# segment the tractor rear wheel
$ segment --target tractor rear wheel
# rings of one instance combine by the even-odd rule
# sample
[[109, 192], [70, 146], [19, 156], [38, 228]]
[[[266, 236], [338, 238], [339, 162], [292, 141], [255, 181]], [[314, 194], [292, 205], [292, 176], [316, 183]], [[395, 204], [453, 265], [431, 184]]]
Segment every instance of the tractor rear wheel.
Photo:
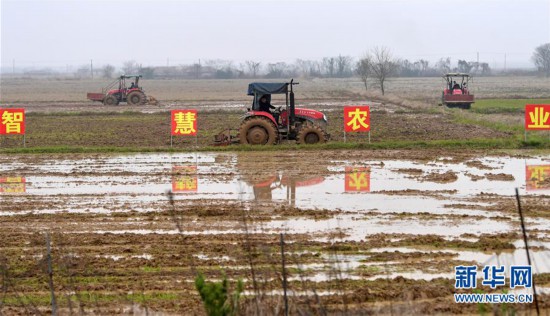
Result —
[[103, 103], [105, 105], [111, 106], [114, 105], [118, 105], [119, 103], [118, 99], [113, 95], [108, 95], [104, 98]]
[[144, 93], [139, 91], [135, 91], [128, 94], [127, 99], [127, 103], [130, 105], [136, 105], [145, 104], [146, 102], [146, 97]]
[[239, 129], [239, 133], [238, 137], [241, 144], [260, 145], [273, 145], [277, 143], [278, 139], [278, 132], [276, 127], [269, 119], [259, 116], [255, 116], [247, 119], [242, 122]]
[[324, 143], [327, 141], [327, 137], [325, 131], [319, 126], [310, 122], [305, 122], [300, 128], [296, 136], [296, 144], [309, 144]]

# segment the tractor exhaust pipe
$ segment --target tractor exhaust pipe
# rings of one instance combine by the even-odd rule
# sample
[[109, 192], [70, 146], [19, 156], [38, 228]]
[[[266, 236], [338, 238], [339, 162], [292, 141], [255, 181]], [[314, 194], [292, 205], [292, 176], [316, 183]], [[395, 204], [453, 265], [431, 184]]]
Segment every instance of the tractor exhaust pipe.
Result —
[[293, 126], [295, 122], [295, 102], [293, 89], [293, 85], [300, 84], [298, 83], [294, 83], [294, 79], [291, 79], [290, 84], [290, 110], [289, 121], [291, 126]]

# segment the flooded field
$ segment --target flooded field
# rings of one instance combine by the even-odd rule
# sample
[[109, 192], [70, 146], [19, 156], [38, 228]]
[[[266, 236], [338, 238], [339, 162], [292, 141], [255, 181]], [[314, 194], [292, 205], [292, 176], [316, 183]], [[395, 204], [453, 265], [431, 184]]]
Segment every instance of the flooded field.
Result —
[[[80, 291], [125, 298], [139, 286], [133, 275], [139, 275], [141, 282], [152, 283], [158, 291], [171, 293], [171, 299], [140, 302], [162, 310], [175, 311], [190, 308], [199, 297], [184, 295], [191, 290], [195, 268], [216, 279], [222, 269], [231, 279], [244, 278], [248, 293], [255, 293], [250, 280], [261, 274], [264, 294], [276, 301], [281, 290], [276, 260], [279, 234], [284, 233], [288, 244], [289, 280], [296, 306], [306, 306], [312, 290], [331, 308], [338, 310], [344, 305], [337, 300], [376, 310], [380, 301], [402, 299], [413, 284], [421, 282], [421, 297], [434, 299], [419, 305], [419, 311], [433, 310], [435, 302], [448, 302], [441, 308], [451, 308], [455, 265], [527, 264], [514, 193], [517, 187], [522, 198], [531, 243], [534, 271], [537, 276], [550, 273], [550, 176], [550, 156], [486, 156], [473, 153], [448, 154], [407, 151], [328, 151], [321, 152], [146, 154], [114, 155], [55, 155], [51, 156], [17, 155], [0, 158], [0, 218], [5, 262], [31, 269], [44, 258], [43, 233], [51, 233], [57, 256], [75, 263], [73, 273], [84, 278], [90, 268], [98, 274], [97, 288], [84, 281], [75, 282]], [[403, 280], [402, 297], [384, 288], [379, 299], [360, 294], [374, 286], [392, 287], [392, 280]], [[23, 281], [14, 287], [32, 287], [32, 277], [40, 278], [40, 271], [18, 269]], [[66, 271], [59, 271], [59, 283], [67, 282]], [[434, 282], [447, 290], [432, 292]], [[541, 289], [549, 286], [547, 278], [543, 278]], [[38, 295], [48, 295], [44, 290], [34, 289]], [[82, 271], [79, 262], [88, 268]]]

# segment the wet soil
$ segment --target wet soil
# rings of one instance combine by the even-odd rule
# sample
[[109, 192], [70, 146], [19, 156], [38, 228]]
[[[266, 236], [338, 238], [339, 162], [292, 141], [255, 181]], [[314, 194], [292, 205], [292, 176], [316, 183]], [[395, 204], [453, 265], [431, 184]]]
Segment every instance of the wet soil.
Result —
[[[193, 283], [197, 271], [202, 272], [208, 280], [219, 280], [226, 274], [233, 289], [238, 278], [245, 281], [246, 294], [241, 303], [242, 313], [255, 313], [255, 292], [265, 313], [278, 314], [282, 305], [282, 287], [280, 233], [284, 233], [286, 263], [291, 310], [295, 313], [335, 313], [347, 310], [349, 314], [406, 314], [477, 313], [477, 305], [454, 304], [454, 267], [458, 265], [526, 264], [513, 189], [519, 186], [536, 265], [535, 278], [541, 288], [550, 287], [550, 191], [530, 190], [526, 183], [525, 166], [550, 164], [550, 157], [531, 154], [490, 156], [480, 151], [397, 150], [361, 151], [299, 151], [234, 153], [105, 155], [99, 154], [14, 155], [0, 157], [0, 179], [12, 179], [0, 185], [0, 267], [3, 271], [1, 283], [6, 285], [2, 309], [3, 314], [33, 313], [33, 308], [48, 311], [49, 295], [45, 233], [49, 234], [52, 244], [53, 284], [61, 308], [66, 311], [81, 309], [87, 313], [106, 314], [157, 312], [169, 314], [203, 314], [203, 309]], [[517, 304], [507, 307], [522, 312], [531, 306]], [[548, 309], [550, 302], [547, 294], [540, 298], [543, 307]], [[360, 191], [347, 181], [357, 181]]]

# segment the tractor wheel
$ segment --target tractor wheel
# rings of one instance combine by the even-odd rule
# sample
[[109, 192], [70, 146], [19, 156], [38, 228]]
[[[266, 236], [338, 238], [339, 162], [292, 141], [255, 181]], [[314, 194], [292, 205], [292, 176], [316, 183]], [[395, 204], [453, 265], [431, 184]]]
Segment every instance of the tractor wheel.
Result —
[[105, 105], [111, 106], [114, 105], [118, 105], [119, 103], [118, 99], [113, 95], [108, 95], [104, 98], [103, 103]]
[[296, 144], [309, 144], [324, 143], [328, 140], [325, 131], [321, 127], [310, 122], [305, 122], [299, 130], [296, 136]]
[[144, 93], [139, 91], [133, 91], [135, 92], [131, 92], [127, 97], [127, 103], [130, 105], [137, 105], [146, 104], [146, 97]]
[[239, 129], [239, 133], [238, 137], [241, 144], [260, 145], [273, 145], [277, 143], [278, 139], [278, 132], [276, 126], [268, 119], [264, 117], [256, 116], [243, 121]]

